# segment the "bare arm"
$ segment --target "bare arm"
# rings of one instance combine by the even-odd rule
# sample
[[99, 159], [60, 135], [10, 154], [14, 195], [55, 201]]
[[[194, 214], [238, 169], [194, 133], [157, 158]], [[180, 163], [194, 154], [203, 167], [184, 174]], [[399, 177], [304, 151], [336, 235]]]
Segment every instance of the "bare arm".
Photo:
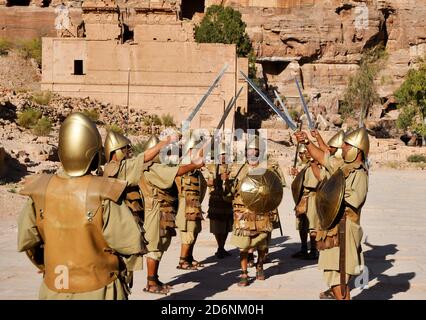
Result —
[[330, 149], [329, 148], [328, 146], [324, 141], [318, 130], [314, 129], [315, 130], [311, 130], [311, 135], [317, 140], [319, 148], [323, 151], [326, 152]]
[[325, 152], [323, 151], [312, 143], [309, 139], [305, 131], [301, 131], [295, 133], [296, 138], [299, 143], [303, 143], [306, 147], [313, 159], [317, 161], [322, 165], [325, 165], [324, 156]]
[[311, 167], [314, 175], [318, 181], [321, 181], [321, 172], [319, 167], [317, 163], [315, 162], [311, 162]]
[[144, 153], [144, 162], [147, 162], [152, 160], [158, 155], [162, 148], [169, 144], [171, 141], [172, 139], [169, 135], [166, 140], [162, 141], [161, 141], [153, 147], [149, 149], [147, 149]]
[[202, 165], [196, 164], [191, 163], [191, 164], [184, 165], [180, 166], [176, 176], [181, 176], [185, 174], [186, 173], [190, 172], [194, 170], [202, 167]]

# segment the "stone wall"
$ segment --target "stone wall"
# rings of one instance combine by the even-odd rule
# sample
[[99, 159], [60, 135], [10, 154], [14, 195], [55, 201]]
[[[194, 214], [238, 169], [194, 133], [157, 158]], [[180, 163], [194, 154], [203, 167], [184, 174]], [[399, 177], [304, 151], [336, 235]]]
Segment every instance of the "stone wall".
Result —
[[[137, 44], [119, 44], [115, 41], [105, 41], [69, 38], [43, 38], [43, 49], [42, 89], [59, 93], [66, 96], [92, 97], [102, 101], [120, 105], [127, 105], [128, 82], [129, 84], [129, 105], [157, 115], [171, 113], [176, 121], [180, 122], [187, 117], [192, 109], [204, 94], [226, 62], [229, 68], [193, 122], [194, 126], [211, 127], [218, 122], [223, 112], [223, 107], [242, 85], [247, 86], [237, 75], [236, 64], [247, 73], [247, 60], [237, 61], [235, 45], [211, 44], [197, 44], [193, 42], [153, 42], [144, 42]], [[83, 75], [74, 75], [74, 60], [83, 60]], [[243, 95], [236, 105], [245, 113], [247, 97]], [[225, 126], [229, 127], [233, 123], [230, 116]], [[245, 86], [244, 94], [248, 94]]]
[[[57, 31], [55, 28], [55, 20], [57, 17], [57, 13], [55, 13], [55, 8], [51, 7], [47, 8], [31, 7], [25, 7], [18, 6], [14, 7], [0, 7], [0, 38], [4, 38], [13, 41], [23, 39], [30, 39], [45, 36], [57, 36]], [[76, 26], [81, 22], [82, 18], [81, 13], [81, 9], [77, 8], [70, 8], [70, 16], [72, 25]]]

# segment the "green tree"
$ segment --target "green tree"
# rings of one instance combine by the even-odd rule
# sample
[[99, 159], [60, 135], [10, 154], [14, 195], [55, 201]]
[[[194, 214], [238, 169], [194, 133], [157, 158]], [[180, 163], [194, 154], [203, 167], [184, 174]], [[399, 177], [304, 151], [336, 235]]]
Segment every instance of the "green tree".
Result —
[[239, 57], [246, 57], [250, 53], [252, 48], [250, 40], [246, 32], [245, 33], [246, 24], [242, 21], [240, 12], [230, 7], [226, 7], [219, 5], [213, 5], [208, 8], [203, 19], [199, 25], [195, 27], [195, 40], [199, 43], [213, 43], [236, 44], [237, 48], [237, 53]]
[[401, 111], [397, 121], [397, 126], [402, 129], [409, 129], [422, 136], [423, 144], [425, 146], [426, 126], [426, 63], [423, 59], [418, 69], [412, 69], [409, 71], [405, 80], [400, 87], [395, 93], [398, 103], [398, 107]]

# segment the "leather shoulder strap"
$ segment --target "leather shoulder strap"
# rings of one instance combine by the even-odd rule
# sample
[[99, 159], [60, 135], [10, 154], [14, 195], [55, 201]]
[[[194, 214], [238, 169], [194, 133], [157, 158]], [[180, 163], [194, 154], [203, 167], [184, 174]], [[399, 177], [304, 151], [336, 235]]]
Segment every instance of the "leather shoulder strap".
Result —
[[119, 171], [121, 163], [122, 162], [113, 161], [111, 161], [104, 166], [104, 171], [103, 176], [106, 177], [117, 177], [117, 175]]
[[27, 178], [26, 179], [20, 192], [20, 194], [30, 196], [35, 192], [46, 187], [53, 175], [49, 174], [40, 174], [42, 175], [37, 175], [31, 176]]
[[27, 178], [22, 189], [21, 188], [20, 194], [30, 196], [35, 204], [36, 209], [39, 215], [44, 211], [45, 205], [45, 199], [47, 187], [53, 175], [49, 174], [40, 174], [42, 175], [37, 175]]
[[103, 200], [107, 199], [112, 201], [117, 202], [120, 197], [123, 193], [127, 185], [126, 181], [113, 178], [99, 177], [94, 176], [90, 178], [93, 180], [90, 183], [90, 188], [95, 189]]

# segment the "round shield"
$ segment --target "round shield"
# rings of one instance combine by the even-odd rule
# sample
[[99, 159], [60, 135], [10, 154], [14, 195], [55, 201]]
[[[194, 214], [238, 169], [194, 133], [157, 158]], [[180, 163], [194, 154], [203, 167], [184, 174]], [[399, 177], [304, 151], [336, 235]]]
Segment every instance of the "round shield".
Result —
[[243, 202], [247, 207], [248, 209], [257, 213], [267, 213], [277, 208], [282, 200], [283, 192], [281, 181], [278, 175], [272, 171], [267, 169], [263, 169], [261, 174], [256, 174], [259, 172], [252, 172], [242, 179], [240, 186], [240, 192]]
[[345, 188], [345, 180], [343, 172], [340, 168], [328, 179], [322, 181], [318, 188], [315, 201], [320, 224], [322, 230], [329, 230], [333, 225], [340, 210], [341, 204], [344, 196]]
[[308, 167], [306, 167], [300, 171], [296, 176], [293, 181], [291, 185], [291, 189], [294, 201], [296, 205], [298, 204], [301, 198], [303, 191], [303, 185], [305, 174], [306, 171]]

